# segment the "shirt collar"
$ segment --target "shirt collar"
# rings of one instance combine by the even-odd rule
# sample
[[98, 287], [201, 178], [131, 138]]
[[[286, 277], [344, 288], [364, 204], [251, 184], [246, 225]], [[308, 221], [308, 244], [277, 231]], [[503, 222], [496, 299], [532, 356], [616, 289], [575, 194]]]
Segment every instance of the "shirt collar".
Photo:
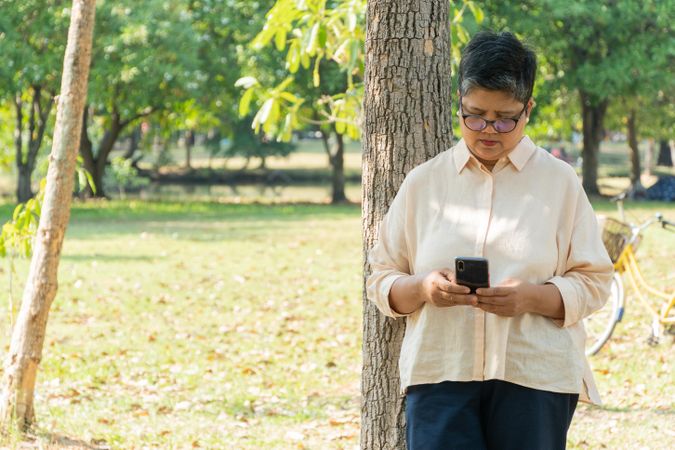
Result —
[[[507, 156], [508, 159], [515, 168], [519, 171], [521, 171], [534, 152], [536, 147], [532, 141], [528, 136], [524, 136], [512, 151]], [[475, 159], [466, 145], [464, 139], [461, 139], [455, 147], [454, 154], [454, 162], [457, 173], [460, 173], [464, 167], [468, 164], [471, 159]]]

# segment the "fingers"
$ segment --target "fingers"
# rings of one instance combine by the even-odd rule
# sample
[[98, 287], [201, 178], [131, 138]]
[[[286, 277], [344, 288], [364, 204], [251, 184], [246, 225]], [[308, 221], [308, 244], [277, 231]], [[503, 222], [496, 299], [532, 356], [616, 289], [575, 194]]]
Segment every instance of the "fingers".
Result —
[[444, 307], [464, 305], [467, 306], [478, 306], [478, 301], [476, 295], [466, 295], [459, 293], [447, 293], [441, 292], [436, 298], [436, 306]]
[[465, 286], [457, 285], [454, 281], [454, 272], [448, 269], [441, 269], [430, 274], [429, 282], [429, 297], [432, 304], [439, 307], [446, 307], [463, 305], [474, 306], [478, 306], [478, 299], [476, 295], [470, 293], [470, 289]]
[[491, 287], [489, 288], [477, 288], [476, 294], [482, 297], [503, 297], [508, 295], [513, 292], [513, 288], [509, 287]]
[[443, 276], [437, 278], [435, 281], [436, 288], [446, 293], [451, 294], [470, 294], [470, 289], [465, 286], [457, 285], [454, 281], [454, 273], [447, 269], [443, 269], [436, 272]]
[[510, 296], [495, 296], [491, 297], [489, 296], [479, 295], [478, 298], [478, 303], [480, 304], [497, 305], [502, 305], [506, 303], [506, 302], [510, 300]]
[[449, 269], [439, 269], [441, 270], [437, 271], [449, 280], [451, 280], [451, 276], [452, 278], [454, 275], [453, 271]]
[[466, 295], [470, 293], [470, 288], [466, 287], [467, 286], [458, 285], [452, 282], [445, 283], [439, 284], [438, 289], [448, 294], [459, 294]]

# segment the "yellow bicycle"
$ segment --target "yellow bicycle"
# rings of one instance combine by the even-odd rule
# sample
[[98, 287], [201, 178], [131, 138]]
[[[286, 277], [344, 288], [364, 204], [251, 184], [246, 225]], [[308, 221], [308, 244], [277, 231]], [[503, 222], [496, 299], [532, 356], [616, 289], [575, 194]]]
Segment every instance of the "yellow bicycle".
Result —
[[[675, 223], [668, 221], [659, 212], [641, 224], [634, 224], [626, 222], [623, 210], [623, 201], [625, 193], [612, 199], [617, 202], [621, 221], [610, 218], [604, 218], [602, 226], [603, 241], [614, 264], [615, 273], [612, 280], [610, 296], [604, 307], [583, 320], [586, 331], [586, 355], [595, 355], [610, 338], [617, 323], [623, 319], [625, 295], [623, 279], [625, 277], [635, 296], [652, 317], [651, 332], [648, 341], [651, 345], [658, 343], [663, 329], [675, 325], [675, 293], [664, 292], [649, 285], [644, 279], [635, 255], [641, 241], [643, 231], [657, 222], [664, 228], [675, 227]], [[649, 297], [659, 298], [660, 308], [655, 308]]]

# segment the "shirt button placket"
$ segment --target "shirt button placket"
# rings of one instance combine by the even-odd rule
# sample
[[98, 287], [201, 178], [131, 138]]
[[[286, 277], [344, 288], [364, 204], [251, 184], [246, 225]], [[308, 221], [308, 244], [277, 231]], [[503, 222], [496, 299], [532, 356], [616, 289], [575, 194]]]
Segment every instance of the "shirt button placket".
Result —
[[[481, 211], [480, 222], [476, 227], [477, 231], [475, 246], [475, 254], [484, 257], [484, 248], [489, 227], [492, 210], [494, 180], [492, 174], [482, 167], [481, 170], [486, 178], [482, 186], [481, 204], [477, 205], [477, 209]], [[485, 376], [485, 337], [486, 333], [485, 326], [485, 312], [479, 308], [475, 308], [474, 334], [475, 338], [474, 351], [474, 357], [473, 380], [484, 380]]]

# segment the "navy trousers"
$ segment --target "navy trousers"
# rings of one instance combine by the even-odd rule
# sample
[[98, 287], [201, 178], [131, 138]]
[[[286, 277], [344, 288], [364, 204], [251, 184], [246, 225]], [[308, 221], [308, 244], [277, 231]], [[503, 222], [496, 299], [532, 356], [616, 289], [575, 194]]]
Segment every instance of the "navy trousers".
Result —
[[406, 435], [408, 450], [563, 450], [566, 446], [566, 437], [578, 399], [578, 394], [564, 394], [537, 390], [498, 380], [468, 382], [447, 382], [409, 386], [406, 397]]

